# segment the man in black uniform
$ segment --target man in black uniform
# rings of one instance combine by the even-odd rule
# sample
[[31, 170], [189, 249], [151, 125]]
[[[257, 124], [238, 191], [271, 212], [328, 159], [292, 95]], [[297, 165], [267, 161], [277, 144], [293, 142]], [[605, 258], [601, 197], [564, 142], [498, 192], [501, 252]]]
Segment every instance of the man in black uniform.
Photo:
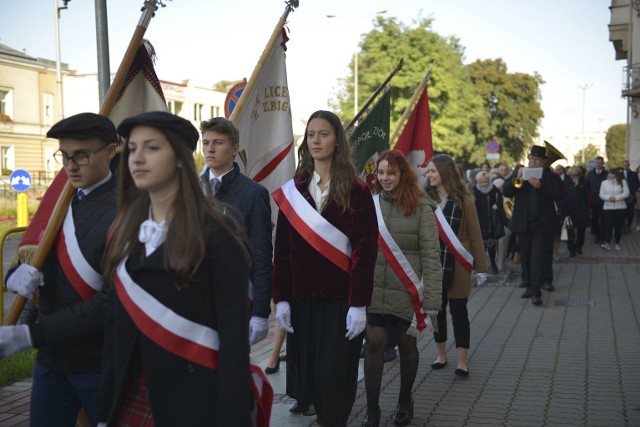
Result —
[[95, 426], [95, 402], [100, 380], [101, 356], [107, 293], [102, 289], [101, 262], [108, 230], [116, 214], [115, 189], [115, 177], [108, 166], [116, 151], [117, 136], [115, 126], [108, 118], [92, 113], [81, 113], [58, 122], [47, 132], [47, 137], [59, 139], [59, 149], [53, 156], [63, 166], [69, 180], [76, 192], [55, 243], [44, 264], [41, 272], [27, 264], [22, 264], [8, 273], [7, 288], [30, 299], [40, 287], [40, 302], [37, 321], [26, 325], [0, 327], [0, 349], [2, 357], [34, 347], [39, 349], [33, 374], [30, 415], [31, 427], [46, 426], [73, 427], [82, 406], [91, 424]]
[[607, 179], [608, 172], [604, 167], [604, 161], [603, 157], [599, 156], [595, 158], [595, 168], [590, 170], [587, 175], [587, 180], [589, 181], [591, 192], [591, 233], [594, 234], [594, 243], [599, 246], [602, 242], [602, 232], [603, 224], [602, 220], [603, 200], [599, 197], [601, 183]]
[[514, 178], [522, 179], [523, 169], [522, 167], [503, 184], [503, 196], [508, 197], [515, 197], [513, 212], [509, 227], [516, 234], [521, 255], [521, 263], [523, 270], [523, 275], [529, 279], [529, 287], [521, 297], [526, 298], [531, 298], [534, 305], [542, 305], [541, 292], [544, 281], [545, 269], [552, 251], [557, 219], [554, 202], [561, 200], [564, 195], [560, 178], [548, 168], [544, 167], [546, 156], [546, 147], [533, 146], [528, 157], [530, 168], [542, 168], [542, 175], [540, 179], [532, 177], [527, 180], [523, 180], [521, 187], [514, 185]]

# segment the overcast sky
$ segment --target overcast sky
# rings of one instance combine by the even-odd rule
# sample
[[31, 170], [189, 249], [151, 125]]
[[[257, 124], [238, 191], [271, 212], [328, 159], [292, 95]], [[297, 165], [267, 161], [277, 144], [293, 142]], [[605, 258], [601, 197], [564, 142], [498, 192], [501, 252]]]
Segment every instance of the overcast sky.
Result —
[[[409, 25], [419, 16], [434, 18], [433, 29], [443, 36], [456, 35], [466, 50], [466, 61], [502, 57], [511, 72], [539, 73], [547, 83], [542, 86], [542, 105], [545, 115], [541, 132], [543, 136], [555, 132], [581, 132], [583, 124], [583, 90], [577, 86], [587, 84], [594, 85], [586, 91], [584, 132], [606, 130], [611, 124], [626, 123], [626, 102], [621, 98], [623, 61], [616, 61], [607, 26], [610, 19], [609, 0], [486, 0], [482, 2], [467, 0], [300, 0], [300, 7], [289, 16], [290, 40], [288, 44], [287, 64], [293, 115], [297, 118], [306, 118], [315, 110], [327, 107], [327, 99], [332, 96], [340, 78], [348, 76], [348, 66], [362, 33], [371, 31], [373, 17], [381, 10]], [[205, 86], [221, 80], [234, 80], [250, 76], [285, 6], [282, 0], [211, 1], [197, 0], [173, 0], [159, 10], [151, 22], [146, 35], [158, 52], [156, 70], [160, 79], [178, 81], [191, 78]], [[55, 60], [55, 0], [4, 0], [0, 17], [0, 43], [36, 56]], [[80, 73], [95, 73], [97, 69], [94, 2], [86, 0], [71, 0], [68, 9], [61, 12], [61, 60]], [[116, 72], [139, 18], [143, 0], [108, 0], [108, 14], [111, 71]], [[337, 15], [329, 20], [327, 14]]]

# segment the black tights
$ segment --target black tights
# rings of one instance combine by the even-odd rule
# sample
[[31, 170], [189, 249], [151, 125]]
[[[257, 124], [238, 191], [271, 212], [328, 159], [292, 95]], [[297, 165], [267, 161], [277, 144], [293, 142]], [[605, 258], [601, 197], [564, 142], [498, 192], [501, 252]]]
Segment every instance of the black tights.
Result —
[[[366, 331], [366, 340], [364, 365], [367, 402], [367, 411], [370, 416], [376, 416], [379, 405], [379, 399], [384, 362], [384, 351], [387, 341], [387, 327], [368, 324]], [[419, 357], [416, 338], [406, 334], [409, 323], [399, 320], [395, 323], [397, 343], [399, 351], [401, 380], [398, 403], [405, 407], [409, 407], [411, 400], [411, 394], [418, 367]]]

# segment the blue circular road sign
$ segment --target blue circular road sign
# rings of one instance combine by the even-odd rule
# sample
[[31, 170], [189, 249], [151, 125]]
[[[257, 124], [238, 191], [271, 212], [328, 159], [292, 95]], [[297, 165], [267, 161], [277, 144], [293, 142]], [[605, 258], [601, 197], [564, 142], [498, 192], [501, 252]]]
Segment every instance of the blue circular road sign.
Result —
[[30, 174], [25, 170], [18, 169], [12, 172], [9, 179], [11, 187], [18, 192], [22, 192], [27, 190], [31, 186], [32, 180]]
[[242, 82], [233, 86], [229, 91], [225, 100], [224, 106], [226, 118], [229, 118], [231, 114], [238, 102], [240, 97], [243, 92], [247, 82]]
[[499, 144], [494, 140], [490, 140], [486, 145], [487, 151], [490, 153], [497, 153], [499, 150]]

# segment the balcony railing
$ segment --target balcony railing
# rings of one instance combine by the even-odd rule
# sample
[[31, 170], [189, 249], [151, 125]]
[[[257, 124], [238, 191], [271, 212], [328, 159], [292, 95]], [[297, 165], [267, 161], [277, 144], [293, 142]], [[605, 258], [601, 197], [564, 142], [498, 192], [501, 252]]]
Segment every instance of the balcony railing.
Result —
[[629, 66], [625, 66], [623, 69], [623, 81], [622, 96], [635, 98], [640, 97], [640, 64], [636, 64]]

